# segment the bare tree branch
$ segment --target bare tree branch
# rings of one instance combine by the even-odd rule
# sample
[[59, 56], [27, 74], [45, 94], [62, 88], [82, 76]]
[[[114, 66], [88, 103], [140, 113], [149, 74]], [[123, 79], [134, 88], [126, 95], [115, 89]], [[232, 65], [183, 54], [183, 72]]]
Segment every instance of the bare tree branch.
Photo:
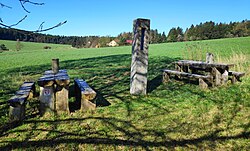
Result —
[[26, 19], [27, 17], [27, 16], [26, 14], [23, 18], [16, 23], [12, 25], [9, 26], [10, 28], [14, 26], [16, 26]]
[[38, 27], [41, 29], [39, 29], [35, 31], [29, 31], [32, 32], [36, 32], [34, 33], [49, 31], [47, 30], [51, 30], [58, 27], [63, 25], [64, 24], [68, 22], [66, 21], [62, 22], [61, 22], [54, 26], [49, 28], [45, 29], [40, 28], [41, 27], [43, 26], [41, 26], [44, 22]]
[[27, 10], [24, 5], [27, 3], [29, 3], [35, 5], [43, 5], [46, 3], [42, 3], [32, 2], [28, 0], [19, 0], [20, 4], [24, 10], [25, 12], [29, 13], [31, 12]]
[[0, 3], [0, 5], [3, 9], [5, 7], [11, 9], [13, 8], [2, 3]]
[[[57, 24], [56, 25], [49, 28], [43, 29], [43, 24], [46, 22], [42, 22], [39, 27], [38, 30], [30, 31], [27, 32], [33, 32], [35, 33], [47, 31], [58, 27], [61, 26], [67, 22], [68, 21], [63, 21], [65, 22], [61, 22]], [[21, 6], [25, 12], [29, 13], [31, 12], [27, 10], [25, 6], [28, 3], [34, 5], [43, 5], [46, 3], [41, 3], [35, 2], [28, 0], [18, 0]], [[22, 22], [27, 18], [27, 16], [26, 14], [23, 18], [16, 23], [11, 25], [4, 24], [4, 23], [1, 17], [0, 18], [0, 27], [10, 28], [15, 29], [11, 27], [13, 27], [16, 26]], [[4, 7], [12, 9], [10, 8], [13, 8], [2, 3], [0, 3], [0, 7]], [[17, 29], [15, 30], [19, 30], [21, 29]]]
[[28, 3], [35, 5], [44, 5], [46, 3], [41, 3], [33, 2], [29, 0], [18, 0], [21, 1], [23, 4]]
[[[22, 22], [27, 18], [27, 16], [26, 14], [23, 18], [16, 23], [11, 25], [6, 25], [2, 23], [1, 24], [0, 22], [0, 26], [2, 26], [8, 28], [13, 28], [11, 27], [16, 26]], [[1, 22], [2, 22], [2, 19], [0, 17]]]
[[24, 6], [24, 2], [23, 4], [21, 0], [19, 0], [20, 4], [24, 10], [25, 11], [28, 13], [30, 13], [30, 11], [28, 11]]
[[[31, 31], [27, 30], [24, 30], [28, 32], [38, 33], [48, 31], [58, 27], [61, 26], [67, 22], [68, 21], [63, 21], [65, 22], [61, 22], [51, 27], [44, 29], [43, 28], [43, 24], [46, 22], [41, 23], [38, 29], [38, 30]], [[13, 28], [12, 27], [17, 25], [23, 21], [27, 16], [26, 16], [17, 23], [10, 26], [2, 23], [0, 23], [0, 26], [2, 26], [6, 28], [15, 29]], [[18, 29], [14, 28], [17, 30], [21, 30], [22, 29]]]
[[42, 22], [39, 27], [38, 30], [42, 30], [43, 28], [43, 24], [46, 22]]

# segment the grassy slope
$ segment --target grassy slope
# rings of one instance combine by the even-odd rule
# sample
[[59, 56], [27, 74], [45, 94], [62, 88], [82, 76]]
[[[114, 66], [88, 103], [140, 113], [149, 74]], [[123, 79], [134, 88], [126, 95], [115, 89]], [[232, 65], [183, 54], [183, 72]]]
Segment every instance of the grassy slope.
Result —
[[[104, 48], [98, 49], [74, 49], [66, 45], [51, 45], [53, 50], [43, 50], [42, 47], [46, 44], [23, 43], [24, 47], [20, 52], [9, 51], [0, 54], [0, 111], [2, 126], [0, 138], [0, 148], [29, 149], [49, 150], [53, 147], [57, 149], [79, 149], [96, 150], [100, 149], [111, 150], [152, 149], [164, 149], [168, 148], [181, 149], [230, 149], [249, 149], [250, 113], [250, 76], [245, 77], [242, 83], [215, 88], [204, 91], [199, 89], [198, 85], [186, 84], [179, 82], [174, 82], [162, 85], [160, 69], [171, 66], [171, 62], [192, 55], [187, 50], [187, 45], [196, 51], [193, 56], [202, 50], [202, 54], [208, 51], [226, 59], [235, 54], [240, 52], [246, 55], [244, 67], [246, 73], [250, 64], [250, 37], [242, 38], [214, 40], [195, 42], [173, 43], [150, 45], [149, 74], [149, 94], [145, 96], [130, 97], [129, 92], [129, 84], [131, 52], [131, 47]], [[35, 98], [28, 106], [28, 117], [24, 122], [9, 126], [7, 122], [8, 107], [5, 102], [24, 80], [37, 80], [45, 70], [50, 68], [51, 58], [60, 58], [60, 67], [68, 70], [71, 80], [77, 77], [86, 79], [91, 86], [98, 92], [97, 102], [111, 103], [111, 105], [99, 108], [93, 113], [81, 113], [74, 109], [74, 98], [70, 98], [70, 107], [72, 111], [70, 115], [60, 115], [39, 117], [37, 107], [39, 102]], [[13, 50], [16, 42], [0, 41]]]

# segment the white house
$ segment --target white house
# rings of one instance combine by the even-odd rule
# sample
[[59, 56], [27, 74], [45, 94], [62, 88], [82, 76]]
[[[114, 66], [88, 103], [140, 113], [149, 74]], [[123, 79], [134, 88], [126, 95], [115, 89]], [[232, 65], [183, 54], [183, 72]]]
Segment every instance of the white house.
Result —
[[112, 47], [119, 46], [119, 44], [114, 40], [110, 41], [112, 42], [107, 43], [107, 45]]

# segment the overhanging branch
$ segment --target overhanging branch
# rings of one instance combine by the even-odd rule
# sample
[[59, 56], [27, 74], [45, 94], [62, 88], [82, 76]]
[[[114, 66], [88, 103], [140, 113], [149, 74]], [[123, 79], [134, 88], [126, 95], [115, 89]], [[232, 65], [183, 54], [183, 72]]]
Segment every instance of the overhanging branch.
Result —
[[[61, 26], [67, 22], [68, 21], [63, 21], [65, 22], [61, 22], [51, 27], [44, 29], [43, 28], [43, 24], [46, 22], [41, 23], [38, 29], [38, 30], [31, 31], [27, 30], [29, 31], [26, 30], [27, 32], [31, 32], [36, 33], [48, 31]], [[13, 28], [12, 27], [17, 25], [24, 20], [27, 16], [24, 17], [24, 18], [17, 23], [10, 26], [2, 23], [0, 21], [0, 26], [5, 27], [5, 28], [14, 29], [14, 28]], [[16, 27], [15, 29], [20, 30], [22, 29], [17, 29]]]
[[36, 32], [34, 33], [49, 31], [47, 30], [51, 30], [60, 26], [61, 26], [67, 22], [68, 21], [63, 21], [65, 22], [61, 22], [54, 26], [49, 28], [43, 29], [42, 28], [43, 26], [42, 25], [44, 22], [40, 25], [38, 30], [34, 31], [29, 31], [32, 32]]
[[[61, 26], [67, 22], [68, 21], [63, 21], [65, 22], [61, 22], [57, 24], [56, 25], [49, 28], [43, 29], [43, 24], [46, 22], [42, 22], [39, 27], [38, 30], [30, 31], [27, 32], [32, 32], [37, 33], [46, 31], [51, 30], [60, 26]], [[26, 4], [28, 3], [34, 5], [43, 5], [46, 3], [41, 3], [35, 2], [28, 0], [16, 0], [18, 1], [25, 12], [30, 13], [30, 11], [28, 11], [25, 7]], [[16, 23], [11, 25], [8, 25], [4, 23], [1, 17], [0, 18], [0, 28], [2, 25], [2, 27], [14, 29], [13, 27], [16, 26], [22, 22], [27, 18], [27, 16], [26, 14], [23, 18]], [[0, 7], [1, 7], [11, 8], [9, 9], [13, 8], [2, 3], [0, 3]], [[22, 30], [20, 29], [14, 28], [17, 30]]]
[[12, 25], [9, 26], [9, 28], [14, 27], [12, 26], [16, 26], [27, 18], [27, 15], [25, 15], [24, 18], [23, 18], [16, 23]]
[[0, 5], [3, 9], [5, 7], [11, 9], [13, 8], [2, 3], [0, 3]]
[[25, 12], [29, 13], [31, 12], [27, 10], [24, 5], [27, 3], [29, 3], [35, 5], [43, 5], [46, 3], [40, 3], [34, 2], [27, 0], [19, 0], [21, 6], [24, 10]]
[[26, 14], [23, 18], [16, 23], [11, 25], [7, 25], [2, 23], [2, 19], [0, 19], [1, 23], [0, 21], [0, 26], [2, 26], [8, 28], [13, 28], [11, 27], [16, 26], [22, 22], [27, 18], [27, 16]]

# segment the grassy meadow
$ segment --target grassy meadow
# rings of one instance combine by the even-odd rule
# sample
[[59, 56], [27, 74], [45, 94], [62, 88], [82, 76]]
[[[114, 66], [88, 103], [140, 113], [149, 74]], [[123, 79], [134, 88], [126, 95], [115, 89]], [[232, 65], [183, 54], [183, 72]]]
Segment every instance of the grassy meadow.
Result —
[[[16, 42], [0, 40], [0, 44], [4, 44], [11, 50], [0, 53], [0, 150], [117, 150], [234, 150], [250, 150], [250, 37], [225, 39], [190, 42], [155, 44], [150, 45], [149, 52], [148, 95], [144, 96], [133, 96], [129, 94], [131, 51], [131, 46], [109, 48], [75, 49], [68, 45], [63, 45], [21, 42], [23, 48], [19, 51], [15, 51]], [[36, 81], [45, 71], [51, 69], [51, 58], [60, 58], [60, 69], [67, 69], [71, 80], [69, 101], [70, 113], [60, 115], [50, 114], [40, 117], [38, 111], [39, 101], [37, 97], [27, 103], [26, 119], [18, 123], [9, 123], [8, 118], [8, 106], [7, 101], [18, 89], [22, 82], [31, 80]], [[205, 60], [206, 52], [214, 53], [217, 62], [233, 63], [237, 65], [231, 70], [246, 72], [246, 76], [242, 78], [242, 82], [234, 85], [229, 83], [224, 86], [202, 90], [198, 85], [175, 81], [165, 84], [161, 83], [161, 69], [174, 67], [171, 62], [181, 59]], [[74, 101], [73, 78], [81, 78], [86, 80], [90, 86], [96, 90], [97, 94], [96, 100], [98, 106], [96, 111], [82, 113], [78, 111]], [[50, 50], [43, 49], [44, 45], [52, 46]], [[40, 87], [36, 86], [38, 92]]]

